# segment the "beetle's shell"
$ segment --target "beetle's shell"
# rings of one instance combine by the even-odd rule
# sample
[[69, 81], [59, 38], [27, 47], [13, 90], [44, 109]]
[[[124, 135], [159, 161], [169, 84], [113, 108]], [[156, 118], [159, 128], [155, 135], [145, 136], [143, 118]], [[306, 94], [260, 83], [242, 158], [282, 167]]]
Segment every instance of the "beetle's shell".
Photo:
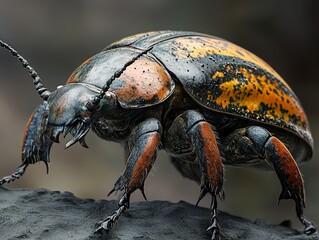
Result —
[[[115, 93], [122, 107], [127, 108], [140, 108], [161, 103], [171, 95], [175, 86], [168, 71], [158, 61], [152, 57], [147, 55], [143, 55], [132, 64], [128, 66], [126, 70], [122, 73], [120, 77], [115, 80], [110, 87], [109, 91]], [[125, 63], [140, 53], [137, 49], [121, 48], [119, 49], [112, 49], [107, 51], [103, 51], [89, 59], [77, 68], [67, 82], [68, 84], [73, 83], [84, 83], [93, 85], [97, 87], [102, 88], [108, 79], [110, 79], [114, 72], [122, 68]]]
[[[157, 71], [162, 68], [157, 77], [154, 73], [150, 81], [156, 83], [163, 81], [160, 87], [164, 93], [152, 101], [136, 102], [132, 105], [126, 103], [126, 107], [148, 106], [162, 102], [169, 96], [175, 85], [168, 75], [168, 71], [180, 81], [186, 91], [196, 102], [205, 107], [212, 110], [276, 126], [294, 133], [308, 143], [311, 149], [314, 146], [306, 115], [298, 99], [286, 82], [266, 63], [255, 55], [240, 47], [227, 41], [207, 35], [189, 32], [179, 32], [163, 31], [140, 34], [126, 38], [112, 44], [102, 52], [102, 64], [97, 67], [90, 64], [100, 61], [91, 59], [81, 67], [78, 75], [89, 72], [86, 77], [80, 80], [100, 86], [117, 70], [121, 68], [126, 62], [141, 51], [152, 47], [145, 56], [150, 61], [155, 61]], [[141, 65], [136, 60], [131, 66], [137, 70]], [[79, 76], [72, 78], [69, 82], [79, 81]], [[103, 80], [99, 82], [102, 78], [97, 77], [98, 74], [104, 74]], [[140, 93], [140, 100], [145, 98], [144, 93]], [[135, 71], [125, 73], [129, 81], [128, 75]], [[115, 81], [111, 88], [118, 85]], [[97, 78], [89, 78], [90, 74]], [[123, 87], [119, 84], [118, 89]]]

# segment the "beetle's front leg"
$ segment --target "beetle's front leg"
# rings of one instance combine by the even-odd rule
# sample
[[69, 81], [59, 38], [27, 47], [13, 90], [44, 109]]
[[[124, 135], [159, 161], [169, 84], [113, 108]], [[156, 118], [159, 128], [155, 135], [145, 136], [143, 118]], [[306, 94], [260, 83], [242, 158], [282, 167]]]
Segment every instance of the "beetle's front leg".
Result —
[[125, 191], [119, 202], [119, 208], [114, 213], [98, 223], [98, 227], [95, 231], [95, 233], [99, 233], [103, 230], [108, 231], [114, 223], [125, 210], [129, 208], [130, 196], [136, 189], [140, 189], [145, 199], [144, 188], [144, 182], [155, 160], [160, 143], [162, 128], [160, 122], [154, 118], [150, 118], [141, 123], [133, 129], [128, 142], [129, 154], [126, 165], [126, 168], [124, 172], [117, 181], [109, 195], [115, 191]]
[[45, 162], [48, 171], [49, 155], [52, 143], [45, 132], [47, 128], [48, 102], [44, 101], [33, 113], [30, 117], [25, 130], [23, 141], [21, 159], [22, 157], [22, 164], [18, 167], [14, 173], [1, 179], [0, 184], [9, 183], [21, 177], [24, 173], [28, 165], [41, 161]]

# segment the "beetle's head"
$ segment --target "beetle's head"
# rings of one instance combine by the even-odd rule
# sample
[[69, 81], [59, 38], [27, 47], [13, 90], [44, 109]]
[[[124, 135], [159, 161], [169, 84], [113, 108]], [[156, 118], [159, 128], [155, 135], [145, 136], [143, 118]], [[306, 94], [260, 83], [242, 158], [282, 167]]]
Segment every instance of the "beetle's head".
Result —
[[97, 93], [80, 84], [69, 84], [64, 86], [58, 87], [55, 91], [51, 93], [47, 101], [49, 106], [47, 131], [50, 138], [53, 142], [59, 143], [59, 137], [62, 132], [64, 138], [67, 134], [71, 134], [73, 138], [69, 141], [67, 143], [65, 147], [67, 148], [79, 141], [82, 146], [87, 147], [84, 138], [90, 129], [92, 121], [98, 118], [101, 114], [114, 106], [114, 98], [110, 97], [101, 101], [98, 107], [93, 111], [88, 109], [87, 104], [95, 97]]

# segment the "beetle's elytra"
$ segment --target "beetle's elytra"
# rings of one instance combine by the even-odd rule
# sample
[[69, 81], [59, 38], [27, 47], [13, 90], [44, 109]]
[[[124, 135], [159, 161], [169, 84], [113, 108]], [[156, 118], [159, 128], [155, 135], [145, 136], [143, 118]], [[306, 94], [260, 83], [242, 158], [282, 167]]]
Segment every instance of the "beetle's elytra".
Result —
[[196, 181], [200, 184], [200, 194], [198, 202], [208, 193], [212, 195], [212, 213], [209, 228], [213, 239], [220, 239], [220, 230], [217, 221], [217, 195], [223, 195], [223, 165], [243, 165], [261, 168], [273, 168], [281, 182], [282, 190], [279, 199], [293, 199], [296, 204], [297, 217], [305, 226], [304, 233], [309, 234], [316, 232], [316, 226], [303, 216], [305, 194], [303, 180], [297, 164], [312, 158], [313, 142], [307, 118], [298, 99], [286, 82], [265, 62], [253, 54], [227, 41], [204, 34], [185, 32], [162, 31], [140, 34], [125, 38], [110, 45], [101, 52], [90, 58], [77, 68], [64, 85], [51, 92], [44, 88], [39, 77], [22, 56], [4, 42], [0, 43], [21, 61], [31, 74], [37, 91], [43, 100], [42, 104], [35, 110], [27, 124], [23, 142], [22, 165], [11, 175], [0, 180], [0, 184], [7, 183], [21, 177], [29, 164], [44, 161], [48, 166], [50, 149], [54, 141], [58, 143], [60, 134], [73, 136], [66, 148], [77, 142], [87, 148], [84, 138], [90, 128], [100, 137], [108, 141], [115, 141], [123, 144], [126, 158], [126, 167], [124, 172], [116, 182], [110, 194], [115, 191], [124, 191], [119, 203], [119, 209], [110, 216], [98, 223], [97, 233], [107, 230], [129, 206], [130, 194], [139, 188], [144, 196], [144, 182], [154, 162], [158, 149], [164, 149], [170, 156], [175, 166], [183, 176]]

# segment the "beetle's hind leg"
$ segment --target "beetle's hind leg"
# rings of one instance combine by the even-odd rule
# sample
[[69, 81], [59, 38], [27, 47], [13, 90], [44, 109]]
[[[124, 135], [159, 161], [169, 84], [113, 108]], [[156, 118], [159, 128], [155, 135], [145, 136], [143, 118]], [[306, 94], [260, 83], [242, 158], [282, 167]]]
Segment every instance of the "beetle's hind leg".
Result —
[[[165, 138], [166, 147], [168, 151], [174, 154], [174, 164], [184, 176], [197, 180], [197, 174], [189, 170], [189, 163], [183, 161], [194, 158], [199, 167], [200, 183], [200, 193], [196, 206], [204, 196], [208, 193], [212, 195], [212, 202], [211, 207], [212, 211], [211, 216], [211, 222], [207, 230], [212, 232], [212, 236], [211, 239], [215, 240], [220, 239], [221, 233], [217, 218], [217, 201], [216, 196], [220, 194], [222, 197], [223, 173], [223, 166], [218, 146], [216, 134], [213, 130], [211, 126], [200, 113], [194, 110], [187, 110], [176, 118], [169, 129]], [[185, 156], [187, 153], [188, 149], [189, 155]]]
[[126, 152], [128, 156], [124, 173], [120, 177], [115, 184], [109, 195], [116, 191], [125, 191], [119, 201], [119, 208], [111, 215], [107, 217], [103, 220], [97, 223], [98, 227], [94, 233], [101, 233], [103, 230], [108, 231], [112, 225], [116, 222], [122, 213], [129, 208], [130, 196], [136, 189], [140, 189], [145, 199], [146, 199], [144, 191], [144, 183], [147, 176], [151, 169], [157, 155], [157, 151], [160, 147], [160, 142], [162, 130], [160, 122], [153, 117], [142, 122], [133, 129], [133, 130], [126, 145]]
[[257, 126], [250, 126], [250, 127], [238, 129], [226, 137], [223, 142], [223, 152], [226, 158], [226, 162], [231, 164], [244, 163], [245, 159], [249, 163], [253, 163], [257, 159], [263, 159], [272, 164], [275, 171], [280, 181], [282, 187], [282, 191], [279, 197], [279, 201], [282, 199], [293, 199], [296, 204], [296, 210], [298, 218], [303, 224], [305, 226], [304, 233], [308, 235], [316, 232], [316, 228], [314, 224], [303, 216], [303, 209], [305, 206], [305, 200], [304, 183], [300, 171], [294, 158], [284, 144], [277, 138], [273, 136], [264, 128]]
[[296, 205], [296, 209], [297, 215], [299, 219], [303, 224], [305, 226], [304, 233], [308, 235], [312, 234], [316, 232], [316, 228], [314, 224], [308, 220], [303, 216], [303, 209], [305, 206], [305, 199], [304, 184], [302, 176], [296, 163], [293, 157], [285, 146], [280, 140], [275, 137], [270, 137], [265, 145], [265, 159], [272, 162], [275, 170], [283, 188], [279, 198], [279, 202], [282, 199], [294, 199]]

